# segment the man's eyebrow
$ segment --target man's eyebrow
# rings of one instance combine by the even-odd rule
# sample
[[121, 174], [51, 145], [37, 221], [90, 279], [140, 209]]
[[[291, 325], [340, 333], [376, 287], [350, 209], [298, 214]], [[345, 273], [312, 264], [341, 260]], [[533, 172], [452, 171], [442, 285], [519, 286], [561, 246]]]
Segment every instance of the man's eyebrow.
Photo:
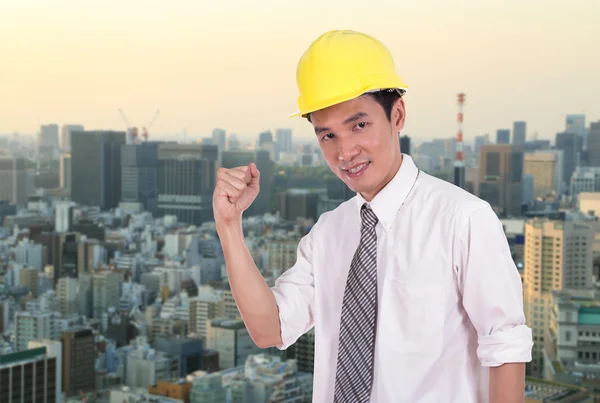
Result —
[[[358, 112], [344, 120], [342, 124], [346, 124], [351, 123], [357, 120], [368, 116], [369, 115], [365, 112]], [[323, 132], [330, 131], [331, 129], [327, 127], [315, 127], [315, 134], [319, 134]]]

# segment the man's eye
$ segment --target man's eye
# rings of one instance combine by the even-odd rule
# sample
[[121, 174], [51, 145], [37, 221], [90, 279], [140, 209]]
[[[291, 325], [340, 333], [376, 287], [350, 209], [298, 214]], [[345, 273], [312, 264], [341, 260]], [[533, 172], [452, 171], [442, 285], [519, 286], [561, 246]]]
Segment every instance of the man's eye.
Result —
[[359, 123], [355, 126], [361, 129], [365, 128], [367, 125], [367, 123], [365, 122], [361, 122]]
[[323, 141], [324, 140], [332, 139], [334, 136], [334, 134], [333, 133], [329, 133], [327, 134], [323, 137]]

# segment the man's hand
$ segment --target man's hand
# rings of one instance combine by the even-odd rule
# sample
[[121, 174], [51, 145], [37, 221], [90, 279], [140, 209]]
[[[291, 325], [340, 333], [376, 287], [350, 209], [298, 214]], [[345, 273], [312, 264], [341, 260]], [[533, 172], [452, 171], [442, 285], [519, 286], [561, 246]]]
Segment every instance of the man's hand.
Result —
[[250, 165], [230, 169], [222, 168], [218, 169], [217, 173], [215, 190], [213, 196], [213, 204], [214, 218], [217, 226], [226, 226], [231, 224], [240, 222], [243, 212], [252, 204], [259, 192], [259, 178], [260, 174], [255, 164], [251, 163]]

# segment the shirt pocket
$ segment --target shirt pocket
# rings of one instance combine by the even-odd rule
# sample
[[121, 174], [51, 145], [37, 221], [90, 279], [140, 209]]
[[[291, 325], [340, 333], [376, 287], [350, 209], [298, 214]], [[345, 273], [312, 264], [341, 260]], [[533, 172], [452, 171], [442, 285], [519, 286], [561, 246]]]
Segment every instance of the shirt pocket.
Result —
[[438, 356], [442, 351], [445, 311], [445, 290], [443, 285], [402, 283], [394, 279], [385, 279], [383, 283], [383, 290], [380, 307], [378, 334], [378, 341], [383, 349], [412, 355], [425, 356]]

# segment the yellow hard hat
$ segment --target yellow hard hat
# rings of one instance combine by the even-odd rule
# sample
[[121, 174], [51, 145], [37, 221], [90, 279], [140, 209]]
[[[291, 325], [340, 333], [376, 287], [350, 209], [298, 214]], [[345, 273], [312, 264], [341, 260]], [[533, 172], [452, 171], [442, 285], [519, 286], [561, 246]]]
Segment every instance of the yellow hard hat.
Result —
[[289, 117], [301, 116], [305, 117], [310, 113], [357, 97], [365, 93], [378, 90], [391, 89], [399, 90], [402, 94], [407, 91], [408, 87], [397, 73], [393, 57], [387, 48], [378, 40], [366, 34], [350, 30], [333, 30], [322, 35], [314, 41], [301, 57], [297, 67], [296, 77], [299, 94], [298, 99], [299, 111]]

